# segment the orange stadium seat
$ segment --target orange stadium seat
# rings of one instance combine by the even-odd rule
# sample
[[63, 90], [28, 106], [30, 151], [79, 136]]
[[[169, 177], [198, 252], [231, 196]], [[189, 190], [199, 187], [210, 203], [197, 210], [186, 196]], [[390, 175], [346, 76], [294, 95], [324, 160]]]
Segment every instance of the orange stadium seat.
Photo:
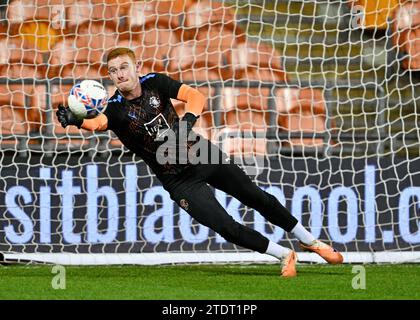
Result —
[[240, 28], [236, 25], [235, 20], [234, 11], [225, 5], [214, 1], [197, 1], [186, 8], [184, 26], [186, 29], [186, 35], [189, 39], [193, 39], [197, 37], [197, 33], [216, 27], [219, 28], [223, 26], [224, 30], [230, 29], [232, 31], [240, 33]]
[[262, 110], [268, 110], [268, 101], [270, 92], [268, 88], [256, 87], [226, 87], [221, 90], [222, 100], [222, 108], [225, 112], [229, 112], [233, 110], [242, 110], [247, 109], [255, 111]]
[[127, 16], [127, 23], [130, 30], [137, 30], [141, 29], [146, 25], [156, 26], [158, 25], [164, 28], [171, 29], [175, 29], [179, 27], [183, 24], [183, 14], [188, 8], [190, 1], [164, 0], [166, 1], [158, 0], [160, 1], [152, 0], [154, 1], [140, 2], [134, 2], [130, 3]]
[[6, 16], [9, 26], [8, 33], [12, 35], [21, 33], [22, 26], [29, 23], [34, 23], [38, 25], [42, 24], [51, 25], [50, 27], [58, 30], [64, 28], [65, 24], [65, 7], [71, 4], [72, 0], [12, 0], [8, 6]]
[[211, 28], [200, 32], [194, 42], [195, 46], [195, 61], [194, 65], [197, 67], [204, 66], [210, 71], [213, 71], [219, 75], [219, 78], [225, 80], [233, 78], [233, 72], [231, 63], [229, 61], [229, 56], [233, 48], [244, 42], [244, 38], [228, 30], [226, 30], [213, 26]]
[[269, 90], [265, 88], [236, 88], [224, 87], [221, 92], [222, 98], [222, 111], [223, 109], [222, 124], [224, 127], [219, 133], [219, 139], [222, 139], [223, 148], [228, 154], [245, 156], [262, 155], [266, 153], [266, 139], [265, 137], [268, 126], [268, 104]]
[[256, 129], [253, 131], [239, 131], [235, 128], [223, 128], [218, 132], [217, 139], [213, 138], [213, 141], [218, 143], [219, 147], [226, 153], [233, 156], [243, 158], [259, 156], [263, 156], [267, 154], [267, 141], [265, 137], [266, 131], [263, 129]]
[[361, 21], [364, 27], [370, 29], [386, 29], [388, 23], [387, 21], [390, 16], [392, 16], [394, 10], [398, 7], [400, 0], [350, 0], [348, 4], [356, 10], [359, 8], [357, 7], [363, 8], [363, 14], [364, 20]]
[[66, 0], [71, 2], [66, 7], [67, 25], [65, 25], [66, 33], [77, 33], [86, 27], [87, 24], [91, 23], [102, 24], [104, 27], [116, 30], [124, 28], [122, 18], [127, 15], [128, 6], [125, 4], [118, 4], [113, 1], [95, 0]]
[[[50, 18], [50, 10], [49, 6], [48, 1], [35, 0], [13, 0], [8, 4], [6, 16], [7, 20], [10, 25], [18, 25], [26, 21], [39, 21], [48, 22]], [[58, 4], [57, 0], [54, 4]], [[52, 0], [51, 5], [54, 3]]]
[[194, 39], [200, 45], [207, 45], [211, 44], [212, 46], [217, 47], [221, 52], [225, 53], [229, 52], [233, 48], [238, 45], [245, 42], [246, 38], [245, 34], [241, 34], [239, 35], [232, 31], [228, 29], [222, 28], [216, 25], [213, 25], [206, 30], [201, 30]]
[[[41, 111], [33, 105], [33, 98], [38, 87], [31, 81], [34, 79], [44, 78], [44, 68], [42, 55], [24, 41], [18, 37], [0, 38], [0, 61], [1, 79], [15, 81], [14, 83], [11, 82], [6, 85], [1, 85], [1, 90], [0, 105], [4, 106], [8, 106], [14, 111], [18, 113], [25, 122], [25, 129], [34, 132], [39, 130], [41, 122]], [[25, 78], [27, 83], [20, 82]]]
[[223, 54], [218, 48], [213, 46], [205, 41], [186, 41], [172, 47], [169, 53], [169, 62], [168, 69], [171, 75], [182, 81], [217, 81], [230, 78], [232, 73], [230, 68], [226, 64], [226, 60]]
[[9, 78], [14, 79], [29, 78], [34, 79], [45, 78], [45, 66], [42, 53], [28, 41], [26, 41], [17, 35], [13, 37], [3, 38], [0, 39], [0, 49], [2, 57], [1, 65], [2, 75]]
[[82, 38], [84, 42], [85, 41], [87, 46], [92, 48], [106, 50], [109, 48], [116, 46], [121, 39], [129, 37], [128, 33], [121, 33], [114, 29], [107, 26], [100, 21], [90, 21], [80, 24], [78, 27], [78, 31], [76, 35], [78, 38]]
[[69, 36], [66, 37], [53, 48], [51, 53], [50, 64], [48, 75], [51, 78], [57, 76], [61, 78], [81, 79], [85, 78], [98, 79], [102, 78], [104, 73], [103, 69], [102, 56], [103, 52], [98, 50], [89, 49], [87, 44], [83, 38]]
[[148, 25], [151, 27], [145, 27], [144, 30], [136, 31], [132, 32], [133, 37], [139, 37], [143, 42], [153, 44], [157, 46], [161, 46], [168, 47], [172, 46], [180, 42], [181, 38], [180, 30], [171, 30], [164, 27], [160, 25]]
[[52, 48], [47, 73], [47, 78], [63, 77], [64, 70], [74, 63], [74, 57], [77, 53], [78, 49], [76, 46], [76, 38], [71, 36], [65, 37]]
[[[160, 72], [164, 71], [166, 62], [167, 60], [165, 48], [161, 51], [159, 46], [155, 46], [147, 43], [143, 44], [142, 35], [138, 35], [134, 36], [129, 34], [125, 34], [117, 40], [116, 46], [127, 47], [134, 51], [137, 60], [140, 65], [140, 70], [139, 75], [144, 75], [151, 72]], [[105, 57], [109, 50], [105, 50], [104, 53], [104, 63], [106, 62]], [[105, 72], [106, 75], [106, 69]]]
[[6, 12], [6, 17], [8, 24], [7, 34], [10, 36], [19, 36], [34, 44], [40, 51], [47, 52], [60, 33], [61, 26], [58, 24], [64, 21], [65, 17], [59, 13], [64, 11], [64, 4], [68, 1], [54, 0], [14, 0], [8, 5]]
[[181, 78], [179, 74], [183, 71], [187, 71], [192, 68], [194, 62], [195, 54], [195, 42], [191, 41], [183, 41], [171, 47], [169, 53], [168, 67], [169, 73], [178, 79]]
[[196, 53], [195, 60], [193, 66], [198, 68], [205, 67], [208, 71], [212, 71], [218, 74], [220, 79], [224, 79], [226, 80], [232, 78], [232, 71], [231, 67], [228, 62], [227, 57], [228, 49], [221, 47], [215, 40], [214, 42], [209, 38], [209, 42], [200, 40], [197, 42], [196, 49]]
[[35, 87], [21, 84], [9, 84], [0, 86], [0, 109], [2, 110], [6, 108], [10, 109], [13, 114], [9, 119], [14, 119], [16, 126], [11, 126], [9, 132], [13, 134], [23, 132], [27, 134], [30, 132], [38, 133], [41, 126], [41, 121], [42, 117], [40, 109], [33, 105], [34, 93], [34, 88]]
[[18, 113], [14, 112], [10, 107], [3, 105], [1, 92], [0, 94], [0, 105], [1, 103], [0, 112], [0, 145], [2, 150], [6, 150], [10, 148], [16, 149], [18, 142], [18, 136], [26, 136], [27, 132], [25, 128], [26, 122], [24, 118]]
[[18, 25], [28, 20], [35, 20], [36, 10], [36, 6], [32, 0], [14, 0], [9, 3], [7, 7], [6, 16], [7, 22], [8, 20], [9, 25]]
[[[326, 122], [327, 115], [325, 102], [323, 96], [322, 91], [309, 88], [305, 89], [283, 88], [277, 90], [276, 97], [276, 102], [278, 114], [278, 124], [280, 125], [280, 129], [292, 132], [321, 133], [327, 131]], [[298, 146], [319, 146], [323, 144], [323, 139], [307, 138], [291, 138], [285, 145]]]
[[142, 69], [146, 69], [155, 72], [168, 72], [169, 64], [169, 60], [171, 47], [180, 42], [180, 33], [167, 29], [159, 27], [157, 28], [146, 28], [141, 31], [132, 33], [132, 38], [139, 42], [140, 46], [136, 53], [139, 60], [142, 66]]
[[416, 70], [420, 70], [420, 2], [408, 2], [396, 9], [393, 27], [393, 44], [398, 46], [401, 53], [407, 57], [403, 57], [402, 65], [405, 69]]
[[227, 56], [229, 63], [232, 67], [233, 73], [233, 77], [236, 79], [256, 80], [266, 82], [286, 82], [287, 78], [286, 74], [282, 67], [280, 53], [271, 46], [262, 42], [257, 42], [249, 40], [247, 42], [238, 44], [237, 46], [234, 46]]

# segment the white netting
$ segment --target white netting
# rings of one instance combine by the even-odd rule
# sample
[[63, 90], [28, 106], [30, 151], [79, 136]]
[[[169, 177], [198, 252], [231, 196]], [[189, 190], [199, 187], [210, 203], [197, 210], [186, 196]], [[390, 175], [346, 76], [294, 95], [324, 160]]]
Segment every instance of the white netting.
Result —
[[[111, 132], [94, 134], [73, 128], [62, 129], [54, 116], [58, 103], [65, 102], [71, 85], [82, 79], [102, 80], [112, 95], [114, 88], [106, 76], [104, 58], [108, 49], [115, 46], [125, 46], [135, 50], [143, 73], [162, 72], [198, 88], [208, 99], [196, 130], [232, 154], [260, 186], [277, 196], [315, 235], [331, 243], [346, 254], [347, 261], [413, 261], [418, 258], [420, 238], [419, 218], [420, 182], [419, 123], [418, 119], [420, 52], [420, 5], [418, 1], [379, 0], [349, 1], [309, 1], [299, 0], [227, 1], [35, 0], [15, 0], [1, 6], [0, 43], [0, 222], [0, 253], [78, 253], [77, 257], [62, 261], [66, 263], [147, 263], [204, 261], [265, 260], [270, 258], [251, 254], [226, 242], [212, 231], [191, 221], [188, 215], [174, 204], [144, 163], [126, 150]], [[297, 248], [297, 243], [281, 230], [267, 223], [259, 214], [217, 190], [218, 199], [234, 217], [285, 246]], [[174, 102], [178, 114], [183, 115], [183, 105]], [[301, 260], [318, 261], [311, 255], [301, 255]], [[202, 252], [221, 253], [221, 256], [201, 256]], [[173, 259], [170, 253], [184, 253]]]

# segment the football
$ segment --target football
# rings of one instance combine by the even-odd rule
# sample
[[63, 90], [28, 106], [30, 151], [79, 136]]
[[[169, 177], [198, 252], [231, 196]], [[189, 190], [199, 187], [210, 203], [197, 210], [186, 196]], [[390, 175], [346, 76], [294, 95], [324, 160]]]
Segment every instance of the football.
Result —
[[92, 118], [96, 117], [99, 113], [104, 112], [107, 106], [108, 99], [108, 95], [106, 90], [103, 85], [99, 82], [94, 80], [84, 80], [74, 85], [71, 90], [68, 97], [68, 105], [73, 114], [78, 118], [82, 119], [87, 118]]

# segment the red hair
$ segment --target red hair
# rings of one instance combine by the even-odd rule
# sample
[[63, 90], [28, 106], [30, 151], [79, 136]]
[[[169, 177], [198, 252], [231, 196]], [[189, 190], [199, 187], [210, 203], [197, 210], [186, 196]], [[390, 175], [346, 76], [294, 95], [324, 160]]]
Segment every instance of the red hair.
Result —
[[126, 55], [130, 58], [131, 58], [134, 63], [136, 63], [136, 59], [134, 51], [131, 50], [131, 49], [124, 47], [116, 47], [118, 48], [111, 49], [107, 55], [107, 60], [106, 58], [107, 65], [110, 60], [117, 58], [117, 57]]

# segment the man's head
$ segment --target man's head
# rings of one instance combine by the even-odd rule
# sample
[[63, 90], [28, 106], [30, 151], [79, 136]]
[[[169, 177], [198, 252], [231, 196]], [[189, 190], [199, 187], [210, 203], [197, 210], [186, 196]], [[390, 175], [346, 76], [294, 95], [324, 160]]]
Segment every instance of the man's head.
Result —
[[138, 77], [139, 66], [137, 65], [135, 55], [131, 49], [122, 47], [118, 47], [113, 49], [108, 53], [107, 58], [107, 66], [109, 75], [114, 84], [120, 92], [124, 95], [131, 95], [136, 89], [140, 88]]

